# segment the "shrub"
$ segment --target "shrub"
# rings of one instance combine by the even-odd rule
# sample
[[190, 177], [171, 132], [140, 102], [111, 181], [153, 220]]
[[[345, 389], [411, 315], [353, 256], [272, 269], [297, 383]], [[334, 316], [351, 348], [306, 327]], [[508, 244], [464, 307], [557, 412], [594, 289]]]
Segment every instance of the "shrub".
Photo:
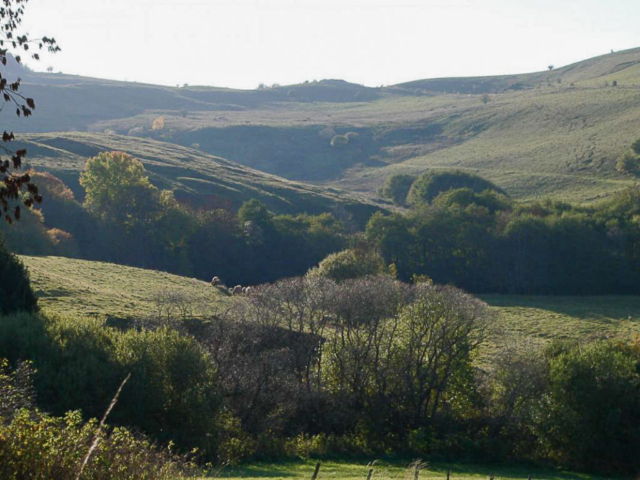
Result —
[[0, 314], [7, 314], [19, 311], [33, 312], [37, 311], [37, 300], [30, 283], [27, 270], [17, 257], [8, 251], [0, 236]]
[[492, 213], [499, 211], [508, 210], [510, 207], [510, 203], [507, 197], [493, 190], [486, 190], [480, 193], [475, 192], [469, 188], [461, 188], [446, 191], [440, 194], [433, 200], [433, 204], [438, 206], [449, 207], [456, 205], [463, 207], [467, 207], [470, 205], [476, 205], [487, 208]]
[[44, 222], [44, 218], [40, 210], [23, 208], [19, 221], [9, 224], [6, 222], [0, 222], [0, 234], [4, 236], [6, 246], [12, 251], [19, 254], [30, 255], [49, 255], [53, 253], [53, 246], [47, 232]]
[[462, 188], [468, 188], [476, 193], [480, 193], [486, 190], [492, 190], [504, 195], [507, 193], [491, 182], [475, 174], [459, 171], [442, 171], [440, 172], [427, 172], [421, 175], [413, 184], [408, 196], [409, 203], [416, 205], [425, 203], [429, 204], [440, 194], [450, 190]]
[[63, 230], [53, 228], [47, 232], [55, 249], [55, 253], [58, 255], [68, 257], [79, 257], [79, 247], [73, 235]]
[[133, 372], [127, 389], [122, 392], [121, 402], [127, 406], [119, 415], [113, 415], [121, 424], [138, 426], [146, 432], [163, 441], [173, 441], [181, 447], [198, 448], [208, 454], [215, 453], [216, 414], [220, 407], [215, 374], [211, 361], [206, 353], [193, 339], [168, 328], [162, 328], [155, 331], [144, 330], [140, 332], [132, 330], [119, 336], [116, 347], [116, 358], [123, 372]]
[[386, 273], [386, 266], [384, 260], [378, 252], [361, 249], [348, 249], [327, 256], [317, 267], [310, 270], [308, 275], [328, 278], [338, 282], [345, 280]]
[[[52, 417], [33, 408], [29, 367], [22, 365], [14, 373], [8, 369], [6, 360], [0, 360], [0, 479], [75, 479], [84, 457], [87, 453], [97, 431], [97, 420], [83, 422], [80, 411], [69, 412], [62, 417]], [[173, 479], [181, 476], [184, 459], [173, 456], [168, 450], [163, 450], [151, 444], [146, 439], [123, 428], [116, 428], [109, 434], [101, 430], [99, 443], [83, 470], [83, 478], [100, 479], [124, 478], [131, 479]]]
[[634, 146], [630, 152], [628, 152], [620, 158], [616, 164], [616, 170], [619, 172], [624, 174], [637, 175], [640, 173], [640, 158], [634, 153], [636, 148], [640, 148], [640, 145], [636, 145], [634, 142]]
[[215, 440], [216, 420], [219, 404], [214, 372], [208, 357], [192, 338], [167, 329], [122, 332], [104, 325], [104, 321], [96, 318], [48, 317], [35, 315], [20, 314], [3, 317], [0, 323], [0, 350], [13, 364], [19, 360], [32, 360], [37, 370], [34, 381], [38, 394], [38, 404], [55, 415], [78, 409], [90, 417], [101, 417], [121, 381], [128, 373], [132, 373], [131, 379], [124, 388], [117, 408], [110, 417], [111, 422], [138, 428], [162, 441], [173, 441], [182, 449], [198, 447], [207, 455], [215, 454]]
[[540, 439], [551, 457], [560, 462], [575, 468], [632, 474], [640, 472], [640, 459], [637, 454], [640, 446], [640, 352], [637, 347], [629, 347], [612, 343], [602, 342], [587, 347], [561, 348], [551, 354], [549, 380], [550, 384], [549, 393], [545, 396], [537, 427]]
[[406, 202], [407, 196], [416, 177], [404, 174], [397, 174], [388, 178], [381, 192], [384, 197], [390, 199], [397, 205], [404, 205]]

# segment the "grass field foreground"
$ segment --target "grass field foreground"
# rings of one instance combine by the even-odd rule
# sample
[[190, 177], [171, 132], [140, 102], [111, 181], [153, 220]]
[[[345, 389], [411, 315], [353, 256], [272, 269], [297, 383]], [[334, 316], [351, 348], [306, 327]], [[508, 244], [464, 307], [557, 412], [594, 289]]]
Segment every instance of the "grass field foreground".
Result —
[[[430, 465], [427, 461], [427, 466], [419, 472], [419, 480], [446, 480], [448, 470], [450, 474], [450, 480], [476, 480], [487, 479], [493, 474], [495, 479], [505, 479], [514, 480], [531, 478], [533, 480], [587, 480], [605, 478], [556, 470], [543, 470], [539, 468], [527, 468], [523, 466], [493, 466], [456, 463], [435, 463]], [[374, 468], [371, 479], [415, 480], [415, 470], [409, 467], [412, 461], [396, 461], [392, 462], [376, 461], [371, 468], [366, 462], [332, 461], [322, 461], [317, 480], [366, 480], [370, 469]], [[230, 480], [276, 479], [291, 480], [311, 480], [317, 461], [307, 459], [306, 461], [274, 463], [258, 463], [229, 468], [222, 471], [220, 477]]]

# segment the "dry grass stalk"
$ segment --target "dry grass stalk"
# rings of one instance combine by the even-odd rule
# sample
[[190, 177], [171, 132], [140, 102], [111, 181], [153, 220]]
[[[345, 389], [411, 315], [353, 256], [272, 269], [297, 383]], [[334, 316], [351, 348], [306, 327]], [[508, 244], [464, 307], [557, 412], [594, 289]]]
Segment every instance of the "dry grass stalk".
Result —
[[120, 394], [124, 386], [131, 376], [130, 372], [125, 378], [120, 385], [101, 420], [94, 436], [92, 440], [91, 445], [81, 464], [75, 480], [80, 480], [82, 474], [92, 454], [100, 443], [100, 434], [108, 416], [117, 403]]

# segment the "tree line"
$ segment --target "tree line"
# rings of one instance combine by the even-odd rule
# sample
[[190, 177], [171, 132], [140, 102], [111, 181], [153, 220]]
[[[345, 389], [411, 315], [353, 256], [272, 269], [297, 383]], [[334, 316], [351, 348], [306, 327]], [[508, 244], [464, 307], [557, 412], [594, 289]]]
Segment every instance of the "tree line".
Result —
[[[374, 255], [381, 253], [386, 266], [370, 273], [385, 270], [408, 282], [415, 276], [427, 276], [437, 283], [454, 285], [474, 293], [543, 294], [628, 294], [640, 292], [640, 190], [634, 187], [615, 194], [610, 199], [591, 206], [579, 206], [551, 200], [516, 204], [504, 191], [483, 178], [467, 173], [446, 171], [425, 174], [414, 180], [403, 175], [390, 178], [387, 193], [411, 208], [395, 214], [374, 213], [363, 232], [328, 213], [317, 215], [277, 215], [256, 199], [248, 201], [236, 211], [226, 207], [200, 208], [177, 201], [171, 191], [158, 189], [149, 180], [142, 164], [128, 155], [111, 151], [89, 160], [80, 180], [86, 194], [82, 204], [62, 181], [48, 173], [30, 173], [46, 199], [38, 209], [24, 211], [18, 225], [1, 225], [8, 247], [23, 254], [56, 254], [151, 268], [208, 280], [215, 275], [228, 284], [257, 284], [306, 273], [326, 257], [348, 248]], [[341, 263], [331, 256], [334, 267]]]
[[105, 261], [165, 271], [210, 280], [215, 274], [228, 284], [255, 284], [304, 273], [330, 253], [342, 248], [348, 243], [347, 226], [329, 213], [317, 215], [276, 215], [258, 200], [247, 201], [237, 212], [229, 208], [200, 208], [178, 202], [171, 191], [158, 189], [150, 181], [141, 162], [124, 153], [107, 151], [88, 161], [80, 180], [85, 192], [84, 202], [78, 201], [71, 190], [58, 178], [48, 173], [30, 173], [30, 178], [37, 183], [44, 199], [37, 209], [24, 211], [20, 222], [10, 225], [0, 225], [8, 247], [16, 253], [42, 255], [53, 254]]
[[412, 208], [407, 214], [375, 214], [367, 225], [366, 236], [382, 253], [387, 262], [394, 264], [400, 278], [407, 280], [414, 275], [427, 275], [438, 283], [452, 284], [475, 293], [495, 292], [513, 294], [547, 294], [560, 295], [627, 294], [640, 292], [640, 222], [640, 190], [632, 187], [615, 195], [610, 199], [593, 206], [578, 206], [551, 200], [521, 204], [513, 202], [498, 188], [478, 176], [460, 172], [426, 173], [413, 182], [407, 191], [407, 182], [392, 181], [389, 185], [402, 186]]

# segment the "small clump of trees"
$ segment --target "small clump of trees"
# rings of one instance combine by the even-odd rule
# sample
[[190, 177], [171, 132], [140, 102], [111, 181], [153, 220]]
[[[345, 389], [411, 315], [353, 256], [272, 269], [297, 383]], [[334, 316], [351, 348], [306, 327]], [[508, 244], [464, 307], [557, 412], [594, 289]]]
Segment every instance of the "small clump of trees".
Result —
[[467, 188], [472, 190], [477, 193], [481, 193], [487, 190], [496, 192], [505, 195], [504, 191], [496, 185], [489, 181], [475, 174], [461, 171], [433, 171], [422, 174], [411, 186], [408, 196], [408, 202], [412, 205], [429, 204], [440, 194], [447, 191], [460, 188]]
[[640, 139], [637, 139], [631, 146], [628, 152], [625, 153], [619, 160], [616, 165], [616, 169], [621, 173], [631, 175], [636, 177], [640, 175]]
[[387, 264], [394, 264], [400, 279], [409, 280], [415, 275], [426, 275], [438, 283], [453, 284], [473, 292], [495, 292], [517, 294], [594, 294], [637, 293], [640, 279], [639, 260], [636, 254], [639, 235], [637, 219], [640, 203], [640, 191], [636, 188], [630, 188], [597, 205], [585, 207], [550, 201], [537, 202], [525, 205], [512, 202], [506, 194], [490, 182], [474, 175], [460, 172], [426, 173], [413, 183], [409, 195], [413, 209], [407, 214], [374, 214], [366, 227], [366, 237], [382, 254]]
[[386, 182], [381, 191], [382, 196], [393, 201], [394, 204], [402, 206], [406, 205], [407, 196], [411, 187], [416, 180], [417, 177], [405, 174], [397, 174], [389, 177]]

